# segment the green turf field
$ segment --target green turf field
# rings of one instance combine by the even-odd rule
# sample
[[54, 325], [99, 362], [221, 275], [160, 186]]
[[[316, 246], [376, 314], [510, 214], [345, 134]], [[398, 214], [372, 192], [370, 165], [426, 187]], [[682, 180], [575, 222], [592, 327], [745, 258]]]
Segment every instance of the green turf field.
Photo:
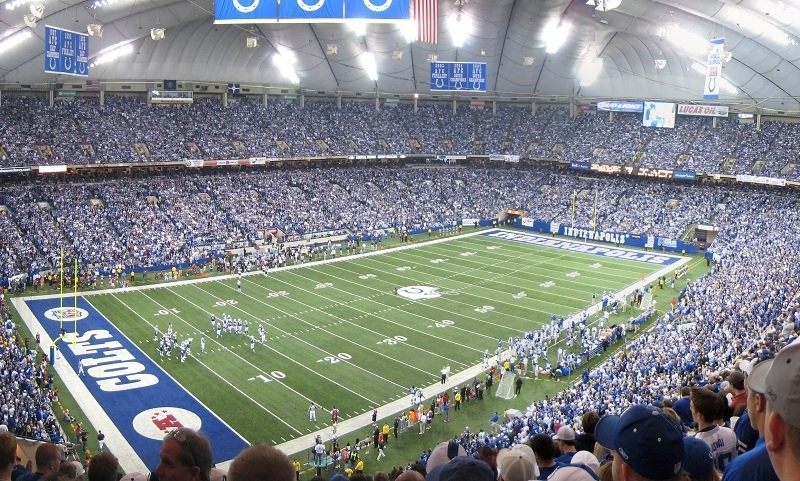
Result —
[[[436, 383], [445, 364], [455, 373], [482, 362], [484, 349], [493, 354], [499, 340], [537, 329], [554, 315], [567, 316], [585, 308], [604, 291], [617, 291], [640, 282], [641, 276], [653, 274], [664, 266], [575, 253], [478, 236], [457, 236], [440, 243], [426, 243], [410, 249], [395, 249], [370, 256], [350, 257], [331, 263], [318, 263], [262, 274], [244, 275], [239, 292], [236, 277], [89, 296], [89, 301], [164, 369], [247, 440], [279, 444], [323, 428], [330, 420], [327, 411], [337, 405], [342, 421], [407, 395], [408, 388]], [[191, 336], [193, 357], [186, 362], [159, 357], [154, 340], [154, 325], [163, 331], [171, 323], [180, 340]], [[258, 341], [257, 324], [265, 326], [268, 340], [251, 351], [249, 337], [223, 333], [219, 340], [211, 329], [210, 314], [220, 318], [223, 313], [250, 321], [250, 332]], [[438, 297], [416, 301], [399, 295], [396, 290], [409, 286], [437, 287]], [[308, 421], [307, 409], [312, 402], [320, 407], [315, 424]], [[200, 336], [206, 336], [206, 353], [200, 353]]]

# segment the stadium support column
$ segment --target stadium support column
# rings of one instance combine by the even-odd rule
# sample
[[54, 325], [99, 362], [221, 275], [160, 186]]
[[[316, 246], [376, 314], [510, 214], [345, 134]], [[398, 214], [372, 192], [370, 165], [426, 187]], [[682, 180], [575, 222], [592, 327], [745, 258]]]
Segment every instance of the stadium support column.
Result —
[[222, 104], [223, 108], [227, 108], [228, 106], [228, 95], [227, 91], [224, 91], [222, 97]]
[[104, 90], [100, 90], [99, 95], [99, 102], [100, 106], [104, 106], [105, 102], [105, 92]]
[[342, 98], [341, 94], [338, 94], [336, 97], [336, 106], [338, 110], [341, 110], [342, 104]]
[[496, 116], [497, 112], [497, 102], [498, 101], [494, 100], [492, 102], [492, 115], [495, 116]]
[[299, 98], [299, 105], [302, 110], [305, 106], [305, 94], [301, 93], [300, 97]]
[[[760, 113], [756, 115], [756, 130], [760, 132], [761, 130], [761, 126], [762, 116]], [[51, 94], [52, 96], [52, 91]], [[52, 101], [51, 104], [52, 106]]]
[[375, 110], [376, 112], [380, 112], [380, 99], [376, 92], [375, 103]]
[[54, 106], [54, 95], [55, 93], [53, 88], [52, 87], [49, 91], [49, 106], [52, 107]]
[[266, 107], [268, 106], [268, 95], [269, 94], [265, 93], [263, 95], [263, 106]]
[[418, 96], [415, 94], [413, 101], [414, 114], [415, 113], [418, 111]]
[[453, 115], [455, 115], [457, 110], [457, 103], [456, 99], [453, 99], [452, 104], [452, 111]]
[[531, 115], [534, 116], [535, 116], [537, 109], [536, 101], [534, 99], [531, 104]]

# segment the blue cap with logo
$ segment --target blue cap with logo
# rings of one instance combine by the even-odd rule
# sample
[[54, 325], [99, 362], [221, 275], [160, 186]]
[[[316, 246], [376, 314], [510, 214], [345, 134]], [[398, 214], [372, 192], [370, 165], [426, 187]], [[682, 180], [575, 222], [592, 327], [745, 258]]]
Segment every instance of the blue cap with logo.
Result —
[[640, 475], [653, 480], [663, 480], [671, 478], [680, 472], [684, 456], [683, 432], [675, 420], [656, 407], [649, 405], [632, 405], [621, 416], [607, 415], [600, 419], [595, 430], [596, 439], [602, 446], [615, 451], [633, 471]]

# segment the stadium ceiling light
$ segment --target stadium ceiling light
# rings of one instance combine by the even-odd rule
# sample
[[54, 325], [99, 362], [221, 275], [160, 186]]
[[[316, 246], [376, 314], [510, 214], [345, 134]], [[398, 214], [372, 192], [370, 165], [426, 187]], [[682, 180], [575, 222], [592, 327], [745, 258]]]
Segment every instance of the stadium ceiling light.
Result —
[[0, 41], [0, 55], [10, 50], [24, 41], [32, 37], [32, 31], [28, 28], [26, 28]]
[[796, 45], [795, 39], [788, 33], [760, 17], [742, 9], [737, 9], [733, 17], [736, 24], [744, 30], [748, 32], [748, 36], [764, 38], [781, 46], [786, 47], [792, 45]]
[[709, 40], [702, 36], [685, 29], [676, 23], [672, 23], [661, 26], [657, 31], [658, 36], [664, 38], [685, 52], [694, 55], [708, 52]]
[[417, 40], [418, 32], [418, 26], [416, 22], [412, 21], [399, 21], [398, 25], [402, 33], [404, 38], [408, 43], [412, 43]]
[[87, 27], [87, 32], [89, 36], [100, 37], [102, 37], [103, 31], [103, 25], [99, 24], [88, 24]]
[[561, 23], [559, 19], [553, 19], [547, 26], [544, 31], [543, 38], [546, 45], [546, 53], [553, 54], [557, 52], [565, 42], [567, 38], [569, 30], [569, 26], [565, 23]]
[[472, 21], [470, 17], [459, 10], [459, 11], [448, 17], [447, 24], [454, 47], [459, 48], [463, 47], [468, 36], [471, 35], [473, 28]]
[[656, 70], [661, 70], [665, 68], [667, 64], [667, 63], [666, 59], [661, 58], [663, 59], [655, 59], [654, 62], [654, 66]]
[[377, 65], [375, 57], [371, 52], [365, 52], [362, 56], [362, 63], [365, 70], [369, 78], [373, 81], [377, 81], [378, 79]]
[[347, 24], [351, 31], [353, 31], [356, 35], [361, 36], [366, 36], [367, 24], [364, 20], [353, 20], [347, 23]]
[[279, 70], [282, 76], [288, 80], [293, 84], [299, 84], [299, 79], [294, 69], [294, 65], [296, 62], [296, 58], [287, 50], [280, 49], [277, 54], [273, 56], [273, 63]]
[[607, 11], [612, 10], [620, 6], [623, 0], [588, 0], [585, 4], [595, 6], [595, 10], [603, 11]]
[[119, 58], [133, 53], [134, 49], [132, 43], [126, 43], [121, 45], [113, 46], [97, 56], [90, 64], [90, 68], [95, 66], [111, 62]]
[[31, 3], [31, 0], [10, 0], [12, 1], [7, 1], [5, 4], [5, 9], [9, 11], [12, 11], [17, 8], [21, 6], [26, 4]]

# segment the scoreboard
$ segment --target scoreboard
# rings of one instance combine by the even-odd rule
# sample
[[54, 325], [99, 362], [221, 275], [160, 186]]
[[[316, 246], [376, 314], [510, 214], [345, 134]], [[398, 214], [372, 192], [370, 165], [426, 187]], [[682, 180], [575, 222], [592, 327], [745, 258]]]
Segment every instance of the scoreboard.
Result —
[[487, 64], [479, 62], [431, 62], [430, 90], [450, 92], [455, 91], [486, 92], [487, 88]]
[[64, 74], [78, 76], [89, 76], [89, 46], [88, 35], [49, 26], [45, 26], [44, 69], [46, 73]]

